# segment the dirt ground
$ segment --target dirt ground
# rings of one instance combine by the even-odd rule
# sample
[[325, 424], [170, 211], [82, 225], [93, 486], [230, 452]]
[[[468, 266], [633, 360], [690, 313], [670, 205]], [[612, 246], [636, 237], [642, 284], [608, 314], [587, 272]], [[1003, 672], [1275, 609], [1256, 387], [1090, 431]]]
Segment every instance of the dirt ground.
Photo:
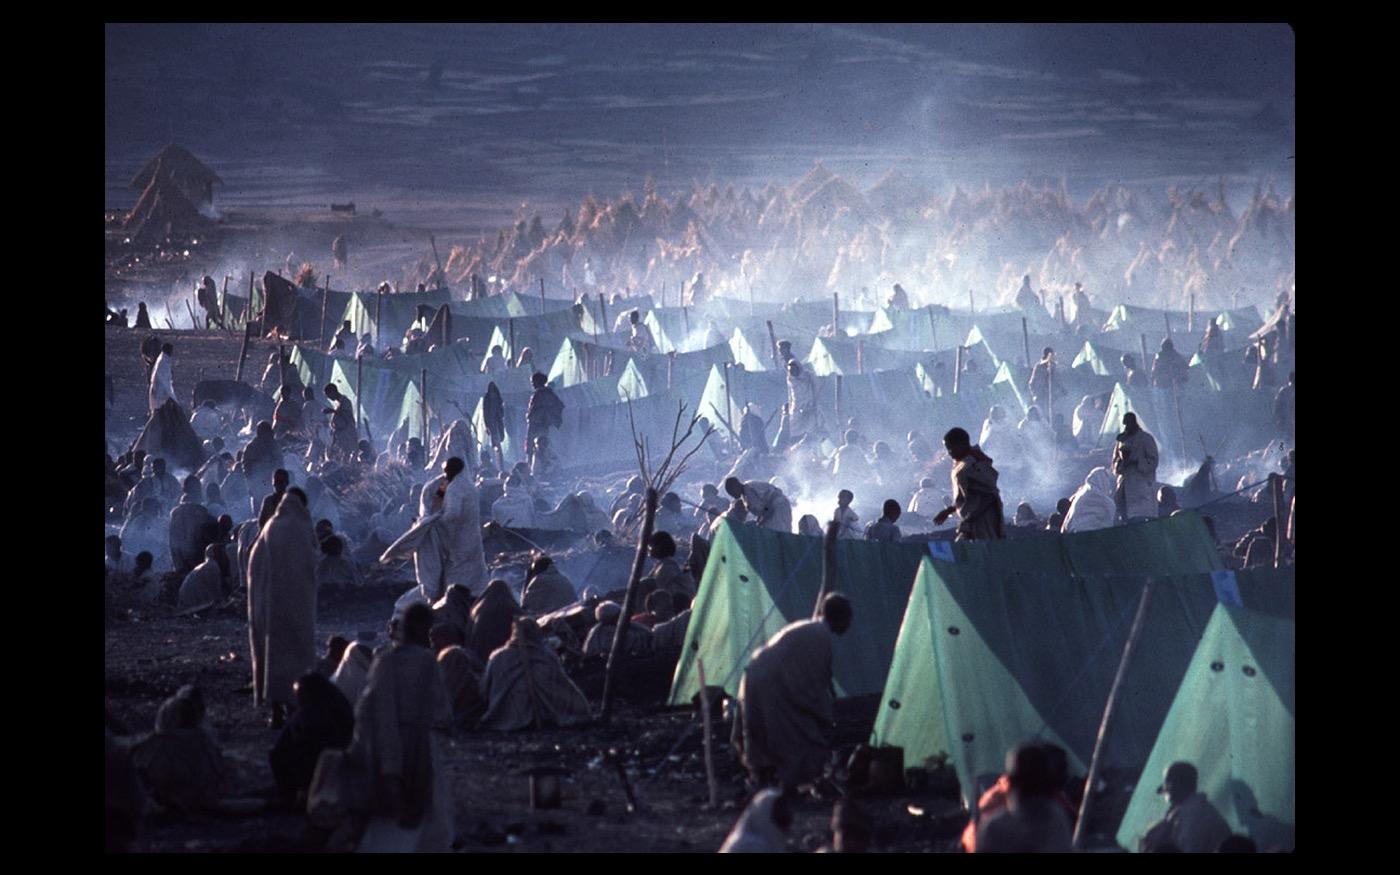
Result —
[[[465, 852], [712, 852], [718, 848], [739, 814], [746, 797], [741, 774], [726, 740], [727, 728], [715, 726], [715, 762], [721, 808], [708, 811], [700, 716], [688, 709], [623, 704], [610, 725], [513, 733], [457, 732], [446, 746], [456, 818], [456, 849]], [[275, 804], [268, 754], [277, 737], [252, 703], [246, 620], [241, 606], [216, 609], [206, 616], [177, 617], [166, 607], [140, 607], [118, 595], [109, 602], [106, 629], [105, 689], [109, 714], [133, 734], [151, 731], [159, 704], [185, 683], [201, 687], [208, 706], [207, 727], [223, 749], [230, 773], [232, 797], [259, 801], [253, 813], [179, 820], [163, 815], [148, 816], [133, 851], [317, 851], [302, 814]], [[918, 795], [863, 800], [876, 823], [875, 849], [894, 851], [945, 851], [953, 849], [961, 824], [955, 799]], [[320, 601], [317, 637], [377, 630], [380, 643], [398, 589], [383, 586]], [[789, 844], [792, 850], [813, 850], [827, 839], [832, 803], [812, 799], [799, 802]], [[532, 812], [524, 769], [542, 765], [566, 767], [561, 809]], [[618, 773], [601, 758], [606, 749], [619, 752], [641, 807], [631, 812]], [[907, 813], [910, 803], [924, 807], [922, 817]]]

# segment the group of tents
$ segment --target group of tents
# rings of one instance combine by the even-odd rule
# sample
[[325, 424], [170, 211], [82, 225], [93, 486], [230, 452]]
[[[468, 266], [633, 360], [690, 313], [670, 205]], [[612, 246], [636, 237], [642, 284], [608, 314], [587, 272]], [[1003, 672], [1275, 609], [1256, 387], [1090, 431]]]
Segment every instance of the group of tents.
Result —
[[[1067, 750], [1075, 774], [1087, 774], [1104, 712], [1131, 630], [1139, 627], [1101, 750], [1103, 768], [1138, 777], [1116, 837], [1121, 846], [1135, 851], [1148, 826], [1167, 812], [1156, 786], [1167, 764], [1184, 759], [1199, 769], [1199, 787], [1238, 833], [1251, 836], [1261, 848], [1292, 848], [1294, 815], [1294, 575], [1293, 568], [1226, 571], [1200, 515], [1189, 512], [1164, 519], [1068, 535], [1046, 534], [1008, 541], [904, 543], [837, 541], [835, 582], [856, 609], [852, 630], [835, 642], [834, 687], [839, 697], [880, 695], [871, 745], [902, 748], [905, 768], [929, 768], [945, 762], [955, 770], [969, 806], [1001, 771], [1006, 751], [1027, 740], [1054, 742]], [[714, 537], [672, 687], [671, 705], [686, 705], [700, 689], [698, 663], [704, 661], [708, 683], [734, 696], [751, 653], [788, 623], [812, 616], [822, 578], [822, 539], [725, 522]]]
[[[1110, 398], [1107, 416], [1076, 428], [1081, 444], [1107, 446], [1128, 409], [1157, 437], [1165, 455], [1196, 462], [1201, 439], [1246, 444], [1251, 436], [1236, 428], [1221, 434], [1221, 422], [1267, 421], [1268, 398], [1223, 375], [1239, 371], [1196, 355], [1188, 383], [1177, 393], [1122, 384], [1120, 349], [1155, 350], [1166, 330], [1188, 354], [1212, 318], [1225, 329], [1235, 355], [1263, 320], [1251, 309], [1209, 316], [1121, 307], [1103, 314], [1111, 329], [1084, 339], [1042, 309], [971, 313], [932, 306], [915, 310], [842, 311], [825, 302], [778, 305], [714, 298], [692, 307], [658, 307], [645, 295], [606, 305], [596, 298], [575, 302], [512, 293], [466, 302], [452, 300], [447, 290], [385, 294], [302, 289], [296, 295], [292, 358], [304, 383], [334, 383], [359, 404], [360, 421], [370, 436], [395, 432], [421, 438], [425, 420], [432, 438], [457, 418], [476, 421], [476, 440], [488, 441], [479, 407], [489, 379], [480, 370], [495, 345], [513, 362], [526, 347], [565, 404], [565, 423], [551, 445], [563, 465], [632, 462], [631, 424], [658, 444], [670, 433], [679, 401], [720, 429], [736, 428], [746, 404], [755, 402], [769, 421], [787, 398], [786, 375], [777, 365], [776, 342], [790, 340], [793, 354], [815, 375], [823, 421], [833, 426], [858, 413], [893, 434], [959, 424], [975, 429], [995, 403], [1004, 407], [1014, 426], [1031, 404], [1025, 385], [1042, 346], [1055, 347], [1059, 363], [1046, 420], [1069, 415], [1085, 394]], [[356, 360], [323, 354], [329, 336], [347, 319], [358, 336], [370, 334], [379, 350], [396, 345], [412, 328], [450, 333], [451, 341], [427, 353]], [[493, 376], [506, 406], [508, 434], [518, 431], [530, 390], [528, 367]], [[655, 340], [657, 352], [643, 355], [626, 349], [626, 333], [614, 332], [619, 316], [637, 308]], [[519, 459], [518, 440], [508, 440], [506, 461]], [[583, 426], [616, 428], [604, 440]]]

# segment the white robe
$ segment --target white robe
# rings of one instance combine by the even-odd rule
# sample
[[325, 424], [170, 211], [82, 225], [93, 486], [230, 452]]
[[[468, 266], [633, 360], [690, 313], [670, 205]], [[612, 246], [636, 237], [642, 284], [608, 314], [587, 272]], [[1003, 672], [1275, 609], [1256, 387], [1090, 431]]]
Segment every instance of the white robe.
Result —
[[430, 604], [445, 594], [447, 587], [456, 584], [464, 585], [476, 595], [485, 588], [486, 576], [477, 491], [469, 475], [464, 472], [450, 482], [441, 501], [437, 499], [436, 492], [446, 479], [443, 474], [425, 483], [420, 500], [419, 521], [382, 554], [380, 562], [390, 562], [413, 555], [418, 589], [405, 594], [405, 598], [418, 601]]
[[149, 413], [155, 413], [167, 400], [176, 398], [173, 388], [173, 366], [171, 357], [163, 352], [158, 356], [152, 371], [148, 395]]
[[1126, 515], [1128, 519], [1157, 518], [1156, 487], [1156, 474], [1158, 463], [1158, 446], [1152, 435], [1140, 429], [1135, 434], [1115, 443], [1113, 458], [1113, 473], [1117, 475], [1116, 487], [1124, 492], [1126, 499]]
[[1060, 531], [1067, 533], [1100, 529], [1112, 527], [1116, 520], [1116, 508], [1113, 496], [1113, 480], [1106, 468], [1101, 466], [1092, 470], [1087, 476], [1084, 483], [1072, 496], [1070, 508], [1066, 514]]
[[781, 830], [774, 821], [773, 810], [782, 793], [778, 789], [767, 788], [756, 794], [726, 838], [718, 853], [781, 853], [785, 851], [785, 839]]
[[500, 524], [514, 528], [535, 528], [533, 501], [523, 488], [517, 491], [509, 490], [492, 504], [492, 518]]

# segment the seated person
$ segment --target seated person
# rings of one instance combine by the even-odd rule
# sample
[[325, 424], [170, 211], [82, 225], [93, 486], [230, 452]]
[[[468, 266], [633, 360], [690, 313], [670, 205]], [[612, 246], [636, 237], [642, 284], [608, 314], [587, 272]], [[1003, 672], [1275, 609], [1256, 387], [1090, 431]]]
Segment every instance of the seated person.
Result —
[[479, 728], [503, 731], [546, 726], [569, 726], [588, 721], [591, 716], [588, 700], [565, 672], [558, 658], [542, 641], [542, 634], [535, 621], [521, 617], [515, 623], [509, 641], [492, 653], [481, 683], [481, 693], [487, 704], [486, 712], [479, 724]]

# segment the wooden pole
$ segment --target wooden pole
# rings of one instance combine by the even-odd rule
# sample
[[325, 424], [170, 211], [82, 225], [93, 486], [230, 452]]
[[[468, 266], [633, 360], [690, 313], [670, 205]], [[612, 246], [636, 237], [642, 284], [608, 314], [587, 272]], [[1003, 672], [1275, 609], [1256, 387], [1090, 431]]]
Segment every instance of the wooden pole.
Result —
[[657, 489], [648, 487], [645, 498], [643, 524], [622, 608], [610, 650], [605, 673], [604, 686], [600, 711], [600, 720], [605, 723], [610, 719], [614, 677], [623, 657], [623, 643], [629, 624], [653, 529], [658, 500]]
[[770, 339], [770, 347], [771, 355], [775, 368], [781, 370], [783, 365], [778, 350], [773, 324], [771, 320], [766, 320], [767, 329]]
[[1166, 331], [1166, 335], [1169, 339], [1172, 335], [1172, 332], [1170, 320], [1170, 314], [1164, 310], [1163, 314]]
[[439, 255], [435, 245], [435, 235], [430, 234], [430, 243], [434, 256], [438, 272], [438, 275], [436, 279], [435, 288], [441, 288], [445, 275]]
[[254, 277], [254, 272], [250, 271], [249, 284], [249, 290], [248, 301], [245, 310], [244, 318], [246, 323], [251, 322], [253, 311]]
[[704, 744], [704, 756], [709, 794], [709, 809], [716, 809], [718, 805], [718, 789], [714, 770], [713, 755], [712, 719], [707, 680], [702, 657], [697, 659], [698, 674], [701, 688], [700, 693], [702, 712], [703, 727], [705, 735]]
[[230, 275], [225, 275], [223, 287], [223, 292], [221, 298], [221, 326], [225, 331], [229, 331], [227, 313], [227, 291]]
[[382, 319], [382, 305], [385, 292], [382, 288], [378, 292], [376, 305], [375, 328], [375, 345], [376, 349], [382, 349], [382, 331], [381, 327]]
[[821, 584], [812, 615], [812, 619], [820, 619], [822, 604], [826, 596], [835, 589], [836, 573], [836, 546], [840, 525], [834, 518], [828, 522], [824, 536]]
[[725, 416], [734, 419], [730, 394], [730, 363], [725, 361], [723, 374], [724, 374], [725, 397], [726, 403]]
[[960, 344], [956, 347], [955, 362], [955, 370], [953, 380], [953, 395], [959, 394], [963, 359], [963, 352], [965, 347]]
[[1272, 495], [1274, 521], [1276, 525], [1275, 529], [1273, 567], [1277, 568], [1281, 565], [1282, 551], [1282, 546], [1284, 535], [1284, 522], [1282, 508], [1282, 484], [1283, 478], [1276, 472], [1269, 475], [1270, 488]]
[[429, 440], [428, 433], [428, 413], [426, 399], [426, 368], [420, 370], [420, 399], [422, 441], [426, 451]]
[[326, 286], [323, 290], [320, 324], [318, 335], [318, 348], [325, 350], [325, 341], [324, 334], [326, 323], [328, 305], [329, 283], [328, 280]]
[[1094, 747], [1089, 771], [1072, 841], [1073, 848], [1077, 850], [1082, 848], [1094, 796], [1094, 790], [1102, 763], [1104, 744], [1121, 687], [1144, 626], [1154, 582], [1149, 578], [1145, 585], [1139, 601], [1137, 612], [1121, 657], [1117, 672], [1107, 700]]
[[683, 302], [681, 308], [682, 310], [686, 336], [687, 340], [691, 332], [688, 314], [688, 309]]
[[546, 306], [545, 287], [544, 278], [542, 275], [539, 279], [541, 306], [541, 314], [543, 315], [547, 308]]
[[931, 305], [928, 310], [928, 314], [930, 326], [931, 344], [930, 352], [937, 353], [936, 326], [936, 318]]
[[241, 382], [245, 362], [248, 349], [248, 343], [252, 328], [251, 324], [245, 320], [243, 341], [242, 341], [235, 379], [236, 382]]
[[1023, 332], [1023, 348], [1025, 357], [1026, 365], [1028, 369], [1032, 367], [1032, 362], [1030, 352], [1028, 332], [1028, 325], [1027, 318], [1023, 316], [1021, 319]]
[[515, 362], [517, 361], [519, 353], [516, 347], [514, 318], [508, 319], [509, 343], [509, 354], [508, 367], [512, 368], [516, 366]]
[[357, 439], [361, 420], [361, 403], [362, 393], [361, 389], [362, 381], [363, 357], [357, 357], [356, 378], [355, 395], [356, 393], [355, 406], [355, 412]]
[[1142, 360], [1139, 364], [1139, 372], [1142, 373], [1150, 374], [1150, 369], [1148, 363], [1148, 358], [1145, 334], [1140, 334], [1140, 344]]
[[969, 297], [970, 313], [975, 314], [975, 306], [974, 291], [970, 288], [968, 291]]

